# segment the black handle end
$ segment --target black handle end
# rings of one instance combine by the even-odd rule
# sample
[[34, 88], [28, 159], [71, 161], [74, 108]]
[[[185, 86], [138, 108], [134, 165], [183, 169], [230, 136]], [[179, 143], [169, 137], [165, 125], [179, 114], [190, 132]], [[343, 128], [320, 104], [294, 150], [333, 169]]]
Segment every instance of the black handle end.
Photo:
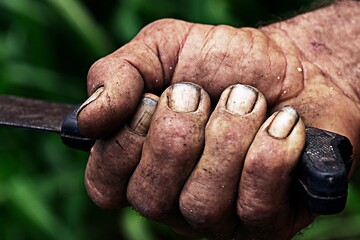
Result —
[[315, 213], [324, 215], [340, 213], [345, 208], [347, 196], [348, 184], [348, 176], [352, 162], [352, 146], [349, 140], [345, 137], [335, 133], [315, 128], [306, 127], [306, 145], [296, 170], [297, 184], [300, 189], [300, 193], [309, 210]]
[[77, 106], [67, 115], [62, 124], [61, 131], [61, 137], [64, 144], [69, 147], [85, 151], [90, 151], [95, 142], [95, 140], [90, 138], [83, 137], [80, 133], [78, 126], [77, 119], [77, 111], [79, 106]]

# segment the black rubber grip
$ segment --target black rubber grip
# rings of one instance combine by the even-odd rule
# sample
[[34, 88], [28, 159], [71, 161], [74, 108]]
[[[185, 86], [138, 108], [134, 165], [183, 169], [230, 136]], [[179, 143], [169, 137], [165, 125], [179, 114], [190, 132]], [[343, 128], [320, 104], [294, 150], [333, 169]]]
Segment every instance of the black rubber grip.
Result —
[[306, 127], [306, 144], [301, 158], [296, 169], [297, 183], [299, 188], [299, 192], [309, 210], [315, 213], [324, 215], [340, 213], [345, 208], [348, 188], [348, 176], [352, 163], [352, 146], [348, 138], [335, 133], [315, 128]]
[[67, 115], [62, 124], [61, 131], [61, 136], [63, 143], [67, 146], [72, 148], [86, 151], [90, 151], [95, 142], [95, 140], [90, 138], [87, 138], [81, 135], [78, 127], [77, 118], [77, 111], [80, 105], [76, 105], [71, 112]]

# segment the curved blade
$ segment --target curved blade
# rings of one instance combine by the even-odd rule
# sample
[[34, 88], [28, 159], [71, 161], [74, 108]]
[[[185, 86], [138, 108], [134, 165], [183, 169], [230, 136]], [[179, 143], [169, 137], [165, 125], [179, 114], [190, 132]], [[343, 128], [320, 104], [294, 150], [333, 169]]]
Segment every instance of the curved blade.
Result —
[[0, 125], [16, 127], [33, 129], [45, 131], [60, 133], [63, 120], [64, 120], [68, 113], [72, 110], [74, 106], [68, 104], [49, 102], [40, 100], [36, 100], [27, 98], [23, 98], [15, 96], [5, 95], [0, 95]]

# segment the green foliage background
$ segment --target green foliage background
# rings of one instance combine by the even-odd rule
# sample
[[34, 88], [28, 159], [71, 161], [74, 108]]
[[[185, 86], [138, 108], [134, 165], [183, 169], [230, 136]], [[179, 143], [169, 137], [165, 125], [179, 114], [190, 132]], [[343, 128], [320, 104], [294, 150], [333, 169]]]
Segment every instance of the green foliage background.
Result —
[[[296, 0], [292, 1], [280, 0], [269, 1], [253, 0], [181, 0], [177, 1], [155, 0], [110, 0], [106, 1], [86, 0], [0, 0], [0, 94], [10, 94], [70, 103], [79, 103], [86, 98], [86, 76], [88, 68], [97, 59], [111, 52], [128, 41], [146, 24], [160, 18], [168, 17], [204, 23], [219, 24], [229, 24], [237, 27], [246, 26], [256, 26], [280, 19], [294, 14], [301, 9], [308, 9], [313, 0]], [[117, 239], [136, 240], [181, 239], [165, 227], [147, 221], [139, 216], [130, 209], [111, 211], [99, 209], [88, 199], [83, 184], [83, 176], [88, 154], [66, 148], [58, 137], [54, 135], [1, 127], [0, 132], [0, 240], [47, 239], [69, 240], [74, 239]], [[360, 187], [358, 173], [350, 187], [350, 195], [346, 210], [340, 215], [319, 218], [299, 239], [360, 239]]]

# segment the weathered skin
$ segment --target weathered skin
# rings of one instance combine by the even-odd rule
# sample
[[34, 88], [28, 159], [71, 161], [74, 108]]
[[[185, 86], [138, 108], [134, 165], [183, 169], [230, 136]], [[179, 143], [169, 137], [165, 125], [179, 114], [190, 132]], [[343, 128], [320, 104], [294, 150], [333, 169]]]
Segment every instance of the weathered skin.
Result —
[[[211, 239], [290, 239], [299, 231], [312, 222], [315, 216], [306, 210], [291, 194], [291, 173], [301, 153], [305, 141], [304, 124], [339, 133], [348, 137], [354, 147], [352, 175], [359, 158], [360, 144], [360, 84], [359, 80], [360, 44], [360, 2], [344, 0], [330, 6], [278, 23], [258, 29], [196, 24], [170, 19], [159, 20], [147, 26], [131, 41], [113, 53], [101, 59], [91, 67], [88, 77], [88, 91], [91, 96], [101, 85], [104, 89], [89, 101], [79, 114], [79, 126], [83, 134], [98, 138], [121, 134], [123, 124], [130, 120], [143, 92], [163, 93], [148, 134], [142, 149], [137, 143], [133, 155], [141, 158], [134, 174], [128, 171], [127, 176], [132, 175], [128, 187], [127, 197], [132, 206], [145, 216], [170, 225], [175, 231], [187, 235], [205, 235]], [[229, 94], [225, 88], [238, 83], [254, 86], [265, 98], [268, 104], [263, 104], [257, 119], [252, 119], [224, 110], [224, 101], [219, 99], [221, 94]], [[112, 175], [104, 174], [95, 167], [86, 174], [86, 181], [91, 180], [100, 184], [87, 185], [89, 194], [98, 204], [106, 207], [108, 202], [123, 202], [125, 195], [117, 196], [112, 199], [102, 199], [102, 194], [92, 194], [101, 191], [113, 192]], [[90, 156], [89, 163], [99, 167], [105, 166], [102, 159], [109, 159], [109, 169], [126, 169], [126, 158], [119, 162], [113, 157], [122, 154], [122, 150], [113, 146], [115, 141], [99, 140]], [[182, 82], [192, 82], [204, 98], [201, 107], [196, 105], [196, 98], [183, 96], [170, 103], [173, 95], [170, 85]], [[199, 107], [184, 112], [171, 108], [182, 104]], [[249, 104], [249, 100], [233, 101], [234, 109]], [[231, 200], [229, 205], [221, 199], [224, 193]], [[216, 109], [210, 117], [210, 98]], [[265, 112], [274, 114], [263, 123]], [[247, 126], [239, 127], [239, 121], [249, 122]], [[228, 166], [219, 159], [226, 159], [232, 163]], [[282, 108], [286, 105], [292, 105], [295, 109]]]
[[96, 204], [103, 208], [117, 208], [129, 206], [126, 196], [127, 186], [130, 178], [140, 160], [142, 146], [145, 140], [151, 118], [156, 108], [158, 97], [152, 94], [145, 94], [132, 120], [115, 135], [109, 139], [97, 140], [91, 151], [85, 174], [85, 186], [89, 195]]
[[263, 95], [250, 87], [248, 91], [252, 91], [256, 92], [256, 101], [249, 111], [243, 112], [234, 112], [229, 109], [229, 95], [234, 92], [232, 86], [224, 91], [216, 107], [209, 120], [205, 130], [205, 147], [202, 155], [196, 167], [187, 181], [182, 191], [180, 198], [180, 209], [184, 217], [195, 227], [202, 230], [213, 229], [224, 232], [233, 232], [237, 226], [236, 215], [234, 208], [237, 197], [238, 184], [246, 152], [250, 145], [256, 133], [260, 127], [266, 115], [266, 101]]
[[161, 96], [159, 102], [158, 107], [153, 117], [152, 124], [149, 130], [148, 137], [144, 144], [141, 160], [130, 180], [127, 192], [128, 199], [132, 206], [145, 216], [151, 219], [164, 222], [171, 220], [177, 208], [179, 194], [188, 176], [201, 155], [204, 142], [204, 128], [210, 113], [210, 99], [207, 93], [199, 87], [197, 91], [198, 104], [195, 108], [185, 112], [175, 110], [171, 106], [170, 93], [176, 85], [172, 85]]

